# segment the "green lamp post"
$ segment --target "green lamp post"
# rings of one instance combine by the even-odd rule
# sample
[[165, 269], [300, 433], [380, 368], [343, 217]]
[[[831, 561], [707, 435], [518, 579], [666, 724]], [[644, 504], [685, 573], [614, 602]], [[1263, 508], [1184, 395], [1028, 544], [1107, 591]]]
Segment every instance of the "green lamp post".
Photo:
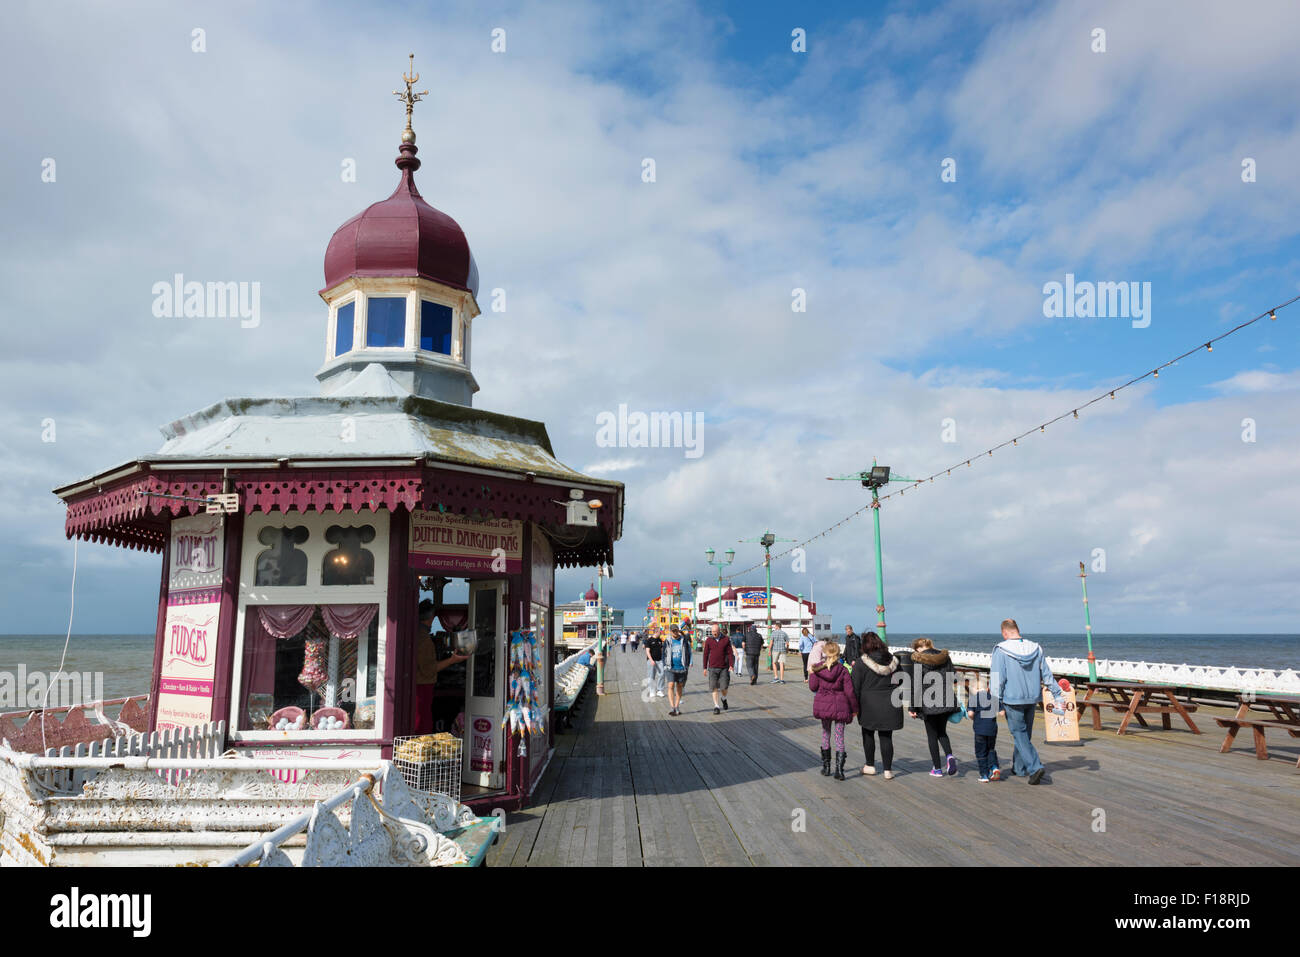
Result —
[[1090, 619], [1090, 609], [1086, 589], [1086, 580], [1087, 576], [1084, 563], [1080, 561], [1079, 565], [1083, 596], [1083, 601], [1085, 612], [1085, 628], [1088, 651], [1087, 657], [1089, 672], [1089, 679], [1092, 683], [1097, 681], [1096, 661], [1093, 650], [1092, 639], [1092, 631]]
[[717, 568], [718, 580], [718, 589], [715, 619], [721, 630], [721, 621], [722, 569], [734, 562], [735, 549], [728, 549], [725, 553], [725, 561], [715, 561], [715, 550], [710, 548], [705, 551], [707, 563]]
[[838, 477], [828, 477], [829, 480], [853, 480], [860, 481], [863, 487], [870, 490], [872, 498], [871, 507], [873, 514], [875, 555], [877, 632], [882, 641], [886, 641], [886, 628], [883, 589], [882, 555], [881, 546], [879, 489], [890, 482], [913, 483], [919, 480], [897, 476], [891, 477], [891, 468], [887, 466], [878, 466], [874, 458], [871, 470]]
[[768, 650], [768, 667], [771, 668], [771, 648], [772, 618], [770, 549], [777, 541], [796, 541], [792, 539], [783, 539], [777, 537], [768, 529], [763, 535], [755, 539], [742, 541], [761, 544], [765, 551], [766, 587], [767, 621], [767, 632], [766, 639]]

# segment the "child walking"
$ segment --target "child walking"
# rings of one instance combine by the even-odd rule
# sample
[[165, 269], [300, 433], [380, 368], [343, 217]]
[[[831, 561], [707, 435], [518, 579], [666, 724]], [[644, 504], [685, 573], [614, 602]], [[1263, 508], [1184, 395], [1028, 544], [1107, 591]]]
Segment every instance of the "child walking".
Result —
[[824, 660], [809, 673], [809, 688], [814, 694], [814, 717], [820, 719], [822, 724], [822, 775], [831, 775], [831, 747], [834, 743], [836, 761], [835, 780], [845, 780], [844, 767], [847, 757], [845, 741], [845, 725], [857, 716], [859, 708], [848, 671], [840, 660], [840, 648], [834, 641], [826, 641]]
[[979, 769], [979, 783], [1001, 780], [1000, 762], [995, 749], [997, 736], [997, 716], [1005, 716], [1005, 712], [995, 712], [991, 693], [987, 690], [982, 690], [971, 695], [968, 701], [968, 717], [972, 719], [975, 753]]

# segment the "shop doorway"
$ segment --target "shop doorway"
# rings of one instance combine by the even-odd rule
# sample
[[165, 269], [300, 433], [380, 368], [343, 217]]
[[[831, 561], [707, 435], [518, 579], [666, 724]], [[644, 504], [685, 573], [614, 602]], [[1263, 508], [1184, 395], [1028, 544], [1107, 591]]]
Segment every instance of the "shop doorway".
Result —
[[467, 665], [467, 677], [465, 693], [464, 783], [493, 790], [504, 788], [504, 737], [503, 733], [505, 661], [505, 580], [490, 580], [469, 582], [469, 625], [476, 633], [477, 645]]

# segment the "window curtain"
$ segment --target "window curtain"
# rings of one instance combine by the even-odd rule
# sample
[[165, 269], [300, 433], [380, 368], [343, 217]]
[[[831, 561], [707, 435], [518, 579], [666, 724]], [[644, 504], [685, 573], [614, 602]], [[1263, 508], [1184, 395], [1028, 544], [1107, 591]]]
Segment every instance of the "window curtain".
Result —
[[291, 638], [301, 633], [311, 619], [316, 606], [309, 604], [307, 605], [265, 605], [257, 606], [259, 619], [263, 628], [274, 637], [282, 640]]
[[378, 604], [337, 604], [321, 606], [322, 619], [332, 635], [341, 640], [355, 639], [367, 630], [378, 610]]
[[367, 632], [378, 611], [378, 604], [321, 605], [322, 618], [331, 635], [339, 640], [340, 646], [338, 677], [352, 677], [356, 675], [358, 658], [359, 638]]
[[260, 693], [270, 693], [274, 691], [275, 662], [274, 637], [263, 625], [259, 615], [248, 619], [246, 629], [246, 638], [244, 687], [251, 692]]

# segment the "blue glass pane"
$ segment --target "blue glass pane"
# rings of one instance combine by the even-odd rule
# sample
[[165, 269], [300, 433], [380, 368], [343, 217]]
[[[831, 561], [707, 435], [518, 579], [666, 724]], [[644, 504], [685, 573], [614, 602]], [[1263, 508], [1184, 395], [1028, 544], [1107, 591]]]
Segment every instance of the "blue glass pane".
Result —
[[353, 346], [354, 325], [355, 303], [351, 302], [337, 309], [336, 320], [336, 342], [335, 355], [337, 356], [351, 350]]
[[450, 355], [451, 351], [452, 309], [447, 306], [422, 300], [421, 306], [420, 349]]
[[367, 305], [367, 339], [366, 343], [368, 347], [402, 347], [404, 342], [406, 303], [405, 298], [370, 298]]

